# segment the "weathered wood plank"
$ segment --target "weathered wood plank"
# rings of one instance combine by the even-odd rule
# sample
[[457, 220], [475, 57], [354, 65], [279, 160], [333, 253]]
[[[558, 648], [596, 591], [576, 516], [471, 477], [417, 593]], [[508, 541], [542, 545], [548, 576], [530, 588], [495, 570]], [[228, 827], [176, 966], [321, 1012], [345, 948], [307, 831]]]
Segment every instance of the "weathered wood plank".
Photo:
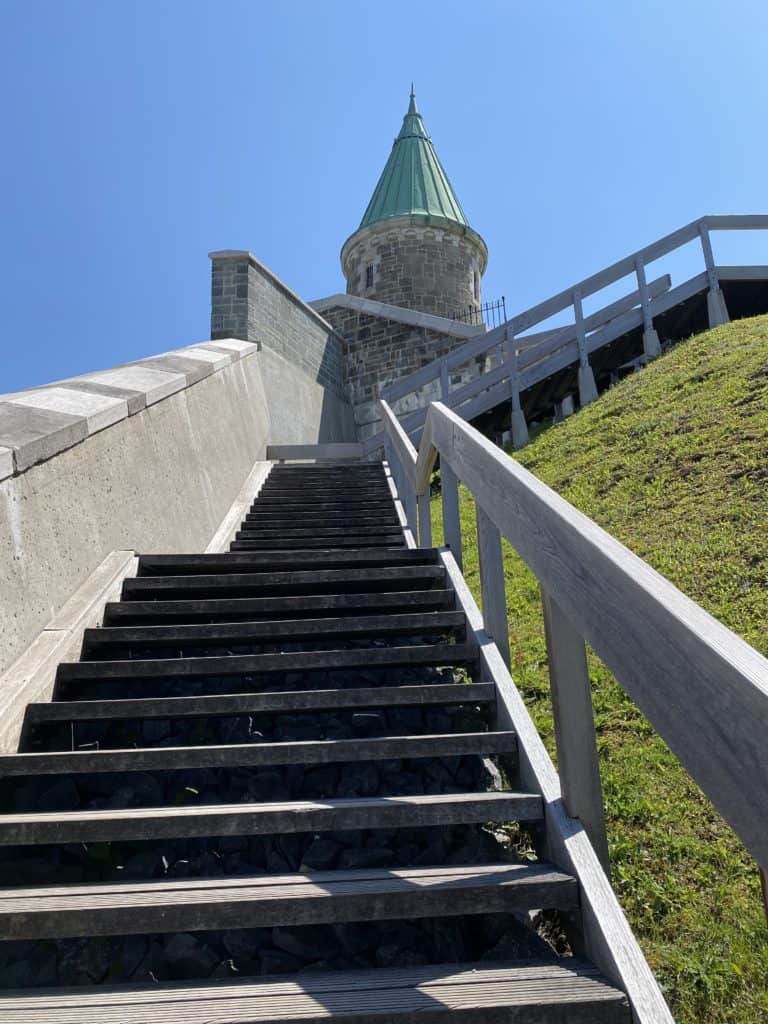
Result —
[[281, 711], [336, 710], [376, 707], [421, 706], [433, 704], [486, 704], [495, 701], [495, 689], [492, 683], [432, 684], [425, 685], [364, 687], [336, 690], [310, 690], [205, 696], [86, 701], [60, 701], [28, 705], [26, 719], [29, 724], [78, 720], [213, 717]]
[[335, 611], [351, 615], [360, 614], [368, 610], [387, 610], [449, 608], [453, 606], [453, 596], [451, 591], [436, 586], [432, 589], [395, 590], [377, 592], [333, 593], [271, 597], [251, 597], [207, 598], [151, 601], [109, 602], [105, 609], [105, 621], [112, 625], [132, 623], [231, 621], [245, 617], [269, 616], [271, 621], [304, 613], [313, 614]]
[[395, 665], [461, 665], [473, 660], [473, 651], [462, 643], [450, 644], [418, 644], [400, 647], [379, 647], [283, 653], [149, 659], [133, 659], [60, 663], [57, 675], [57, 684], [69, 684], [81, 681], [106, 681], [116, 679], [190, 678], [203, 676], [269, 672], [309, 671]]
[[194, 880], [15, 889], [0, 893], [0, 940], [8, 940], [117, 935], [230, 928], [287, 927], [357, 921], [375, 921], [486, 913], [519, 913], [543, 908], [578, 909], [578, 888], [574, 878], [546, 864], [529, 865], [500, 863], [470, 867], [439, 867], [393, 870], [366, 870]]
[[188, 625], [156, 625], [89, 628], [85, 630], [83, 642], [86, 653], [109, 646], [139, 645], [143, 646], [188, 643], [206, 644], [227, 643], [270, 642], [279, 638], [298, 640], [342, 635], [363, 636], [393, 633], [429, 633], [437, 631], [453, 631], [464, 626], [465, 618], [461, 611], [419, 613], [295, 619], [269, 622], [251, 621]]
[[0, 755], [0, 778], [63, 774], [146, 771], [165, 771], [209, 768], [254, 767], [300, 764], [310, 765], [412, 758], [483, 756], [513, 752], [516, 748], [514, 732], [487, 732], [428, 735], [372, 737], [363, 739], [315, 740], [286, 742], [250, 743], [234, 745], [115, 749], [14, 754]]
[[476, 508], [477, 535], [483, 616], [486, 632], [495, 642], [508, 667], [510, 662], [509, 638], [503, 560], [500, 532], [478, 504]]
[[236, 981], [112, 987], [103, 985], [93, 989], [49, 990], [34, 994], [0, 996], [4, 1024], [82, 1024], [93, 1019], [103, 1024], [217, 1024], [295, 1024], [335, 1020], [343, 1024], [411, 1024], [422, 1020], [427, 1024], [629, 1024], [630, 1018], [625, 996], [609, 986], [592, 966], [574, 958], [561, 963], [532, 961], [459, 964], [388, 970], [316, 973], [288, 979], [276, 977]]
[[246, 835], [381, 828], [408, 828], [494, 821], [536, 821], [542, 817], [542, 803], [539, 795], [507, 792], [490, 792], [263, 803], [63, 812], [0, 815], [0, 845], [29, 845], [36, 844]]
[[584, 641], [563, 613], [556, 601], [542, 587], [542, 599], [559, 773], [566, 809], [571, 816], [582, 821], [606, 875], [610, 879], [610, 866], [590, 682]]

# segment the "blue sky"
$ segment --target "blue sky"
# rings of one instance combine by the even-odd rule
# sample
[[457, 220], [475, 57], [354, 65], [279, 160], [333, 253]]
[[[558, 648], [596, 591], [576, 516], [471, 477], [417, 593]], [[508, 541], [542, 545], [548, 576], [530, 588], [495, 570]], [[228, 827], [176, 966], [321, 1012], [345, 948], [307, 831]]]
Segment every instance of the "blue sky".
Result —
[[[484, 287], [486, 299], [506, 295], [508, 312], [516, 312], [704, 213], [767, 212], [768, 6], [764, 0], [524, 0], [390, 0], [384, 5], [348, 0], [48, 0], [0, 0], [0, 82], [4, 119], [4, 155], [0, 162], [1, 290], [0, 391], [8, 391], [200, 341], [209, 335], [209, 250], [247, 247], [308, 300], [344, 289], [337, 253], [359, 222], [405, 112], [412, 78], [426, 125], [471, 222], [489, 243], [490, 261]], [[766, 240], [759, 235], [718, 240], [721, 262], [768, 262]]]

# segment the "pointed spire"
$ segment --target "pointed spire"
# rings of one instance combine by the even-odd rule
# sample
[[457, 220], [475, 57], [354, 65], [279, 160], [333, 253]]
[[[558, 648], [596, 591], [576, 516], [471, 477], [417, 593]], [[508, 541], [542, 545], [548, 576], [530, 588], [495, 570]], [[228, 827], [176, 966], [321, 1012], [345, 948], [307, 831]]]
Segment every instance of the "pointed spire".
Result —
[[469, 227], [466, 217], [442, 166], [416, 106], [414, 87], [412, 83], [408, 110], [387, 162], [360, 224], [360, 228], [393, 217], [415, 215], [436, 217]]

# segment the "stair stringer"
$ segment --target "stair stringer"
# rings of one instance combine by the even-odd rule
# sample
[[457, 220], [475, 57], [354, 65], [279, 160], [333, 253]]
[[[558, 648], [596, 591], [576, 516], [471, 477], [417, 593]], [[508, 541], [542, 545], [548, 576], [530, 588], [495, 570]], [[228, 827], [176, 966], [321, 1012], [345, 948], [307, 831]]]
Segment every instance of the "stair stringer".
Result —
[[484, 678], [495, 683], [497, 704], [497, 728], [517, 733], [520, 781], [527, 791], [540, 794], [544, 802], [545, 855], [553, 864], [576, 877], [580, 887], [582, 930], [586, 953], [608, 978], [627, 994], [636, 1024], [675, 1024], [672, 1014], [580, 821], [570, 817], [563, 802], [558, 774], [509, 671], [493, 641], [484, 630], [482, 615], [450, 549], [440, 548], [439, 563], [445, 567], [448, 580], [456, 595], [457, 606], [467, 617], [467, 642], [476, 645]]

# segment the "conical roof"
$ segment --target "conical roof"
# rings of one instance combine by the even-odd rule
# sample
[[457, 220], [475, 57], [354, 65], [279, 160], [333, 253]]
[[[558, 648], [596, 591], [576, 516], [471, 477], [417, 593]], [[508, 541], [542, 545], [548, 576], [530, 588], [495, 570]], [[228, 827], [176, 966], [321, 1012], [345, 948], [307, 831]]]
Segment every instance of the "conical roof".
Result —
[[418, 111], [412, 86], [409, 106], [401, 129], [363, 217], [358, 230], [390, 218], [413, 215], [436, 217], [469, 227], [466, 217], [438, 157]]

